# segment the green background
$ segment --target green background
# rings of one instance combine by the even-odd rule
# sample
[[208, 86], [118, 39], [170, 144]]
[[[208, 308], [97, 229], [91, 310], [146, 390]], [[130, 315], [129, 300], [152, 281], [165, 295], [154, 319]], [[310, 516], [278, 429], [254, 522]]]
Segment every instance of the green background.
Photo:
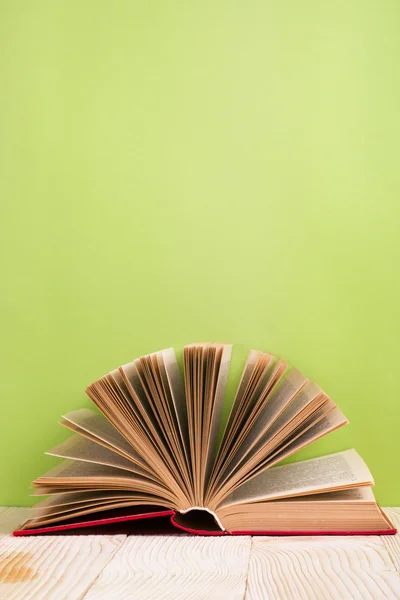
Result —
[[356, 446], [376, 477], [376, 496], [383, 505], [400, 504], [400, 480], [396, 473], [400, 446], [399, 423], [399, 263], [400, 6], [397, 0], [302, 1], [244, 0], [78, 0], [0, 0], [1, 126], [1, 369], [0, 504], [29, 505], [29, 482], [55, 462], [42, 454], [65, 435], [56, 421], [63, 412], [90, 404], [83, 387], [105, 372], [136, 357], [172, 345], [178, 349], [193, 341], [230, 341], [236, 345], [229, 389], [230, 396], [249, 348], [265, 349], [285, 358], [319, 383], [339, 405], [352, 423], [301, 454], [304, 458]]

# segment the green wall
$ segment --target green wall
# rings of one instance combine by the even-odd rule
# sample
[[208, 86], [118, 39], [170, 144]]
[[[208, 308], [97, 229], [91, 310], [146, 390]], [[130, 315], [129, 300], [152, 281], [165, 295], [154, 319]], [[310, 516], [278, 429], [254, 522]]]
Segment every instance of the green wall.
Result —
[[63, 412], [89, 404], [83, 387], [109, 370], [142, 354], [172, 345], [181, 350], [185, 343], [208, 340], [237, 343], [230, 391], [249, 347], [277, 352], [317, 381], [338, 403], [352, 424], [302, 453], [306, 457], [356, 446], [375, 475], [377, 499], [384, 504], [400, 504], [400, 481], [395, 471], [400, 450], [399, 421], [399, 266], [400, 4], [395, 0], [303, 1], [244, 0], [0, 0], [1, 128], [1, 366], [0, 504], [30, 504], [29, 482], [55, 462], [42, 454], [65, 435], [56, 421]]

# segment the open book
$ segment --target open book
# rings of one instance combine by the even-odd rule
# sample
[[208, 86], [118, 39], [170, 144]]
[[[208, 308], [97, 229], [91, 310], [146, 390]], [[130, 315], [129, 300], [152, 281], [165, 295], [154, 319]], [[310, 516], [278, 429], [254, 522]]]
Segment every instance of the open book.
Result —
[[276, 466], [280, 461], [348, 422], [337, 406], [317, 385], [282, 360], [261, 351], [250, 351], [224, 431], [220, 433], [222, 409], [230, 361], [231, 345], [204, 343], [185, 346], [183, 379], [172, 347], [143, 357], [113, 371], [91, 384], [85, 391], [101, 412], [85, 409], [76, 410], [64, 416], [61, 423], [75, 434], [47, 453], [65, 459], [57, 467], [34, 481], [35, 495], [48, 497], [34, 507], [32, 517], [16, 531], [15, 535], [38, 534], [129, 522], [131, 532], [139, 531], [139, 520], [164, 517], [179, 529], [202, 534], [364, 534], [395, 533], [394, 528], [376, 504], [371, 489], [373, 479], [367, 467], [354, 449], [304, 461]]

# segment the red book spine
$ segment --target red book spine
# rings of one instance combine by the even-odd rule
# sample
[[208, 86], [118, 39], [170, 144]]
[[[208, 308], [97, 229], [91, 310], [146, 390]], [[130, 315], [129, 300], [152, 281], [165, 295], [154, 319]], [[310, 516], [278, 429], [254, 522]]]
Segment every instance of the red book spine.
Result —
[[169, 517], [173, 526], [187, 533], [203, 536], [244, 535], [256, 536], [258, 535], [269, 536], [327, 536], [336, 535], [340, 536], [359, 535], [392, 535], [398, 533], [395, 528], [383, 530], [367, 531], [352, 531], [348, 530], [324, 531], [296, 531], [292, 532], [279, 530], [273, 531], [211, 531], [188, 528], [176, 522], [174, 518], [177, 513], [173, 510], [162, 510], [162, 511], [121, 516], [64, 524], [47, 526], [34, 529], [18, 529], [13, 532], [13, 536], [20, 536], [37, 535], [51, 533], [56, 533], [71, 530], [77, 530], [132, 521], [151, 519], [161, 517]]

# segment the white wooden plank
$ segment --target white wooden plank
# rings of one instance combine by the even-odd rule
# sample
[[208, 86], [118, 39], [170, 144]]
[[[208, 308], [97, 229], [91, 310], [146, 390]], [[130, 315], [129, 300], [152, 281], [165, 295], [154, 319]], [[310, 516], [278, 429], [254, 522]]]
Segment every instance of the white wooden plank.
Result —
[[126, 536], [84, 536], [60, 536], [4, 537], [0, 542], [0, 600], [65, 600], [76, 600], [82, 598], [87, 590], [124, 541]]
[[0, 538], [4, 537], [4, 536], [9, 534], [27, 519], [29, 515], [30, 509], [26, 507], [0, 507]]
[[[146, 536], [126, 538], [122, 536], [66, 536], [19, 538], [3, 538], [27, 518], [28, 508], [0, 508], [0, 570], [0, 600], [41, 599], [74, 600], [79, 598], [107, 600], [186, 599], [194, 600], [219, 598], [240, 599], [244, 596], [248, 560], [250, 555], [250, 537], [205, 538], [185, 536], [158, 537]], [[352, 599], [400, 599], [400, 580], [393, 563], [400, 569], [400, 535], [376, 537], [254, 538], [248, 577], [246, 600]], [[386, 512], [395, 526], [400, 529], [400, 508], [386, 508]]]
[[251, 537], [193, 537], [181, 535], [177, 536], [140, 536], [128, 538], [85, 596], [85, 600], [168, 600], [243, 600], [245, 592], [246, 578], [251, 542]]
[[366, 536], [362, 537], [326, 537], [282, 538], [254, 537], [249, 567], [246, 600], [365, 600], [396, 600], [400, 598], [400, 578], [383, 543], [379, 537]]
[[383, 509], [394, 526], [398, 531], [397, 535], [387, 536], [382, 536], [381, 540], [382, 539], [398, 571], [400, 571], [400, 507], [389, 507]]

